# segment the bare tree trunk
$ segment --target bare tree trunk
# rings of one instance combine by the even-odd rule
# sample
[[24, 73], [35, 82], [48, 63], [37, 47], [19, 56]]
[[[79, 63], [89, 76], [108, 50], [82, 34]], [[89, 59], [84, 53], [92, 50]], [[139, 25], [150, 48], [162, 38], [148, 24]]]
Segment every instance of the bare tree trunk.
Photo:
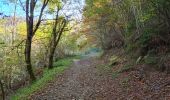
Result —
[[35, 81], [36, 79], [32, 69], [31, 60], [31, 50], [32, 38], [31, 37], [27, 37], [25, 48], [25, 57], [26, 65], [28, 73], [30, 76], [31, 81]]
[[31, 52], [32, 38], [34, 34], [33, 31], [33, 23], [34, 19], [33, 21], [34, 13], [34, 8], [35, 4], [34, 6], [34, 1], [32, 0], [31, 1], [30, 3], [29, 0], [27, 0], [26, 5], [26, 19], [27, 31], [27, 35], [25, 47], [25, 60], [28, 73], [32, 82], [36, 80], [35, 76], [32, 69], [31, 58]]
[[51, 69], [53, 68], [53, 59], [56, 47], [57, 46], [53, 46], [52, 48], [51, 46], [49, 57], [49, 65], [48, 63], [49, 69]]

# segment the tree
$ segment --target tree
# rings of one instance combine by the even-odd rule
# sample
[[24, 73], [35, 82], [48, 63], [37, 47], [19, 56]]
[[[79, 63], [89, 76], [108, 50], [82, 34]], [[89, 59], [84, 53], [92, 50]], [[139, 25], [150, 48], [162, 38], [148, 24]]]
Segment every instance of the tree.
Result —
[[[123, 46], [125, 50], [129, 52], [131, 56], [136, 58], [143, 57], [142, 59], [146, 59], [148, 58], [144, 58], [145, 56], [149, 57], [150, 56], [155, 56], [152, 58], [155, 58], [159, 64], [157, 65], [163, 64], [161, 66], [165, 67], [166, 63], [166, 60], [170, 58], [167, 58], [163, 59], [164, 55], [166, 55], [170, 50], [170, 42], [169, 44], [170, 38], [170, 34], [169, 36], [170, 30], [169, 31], [170, 25], [170, 5], [169, 7], [170, 1], [166, 0], [86, 0], [86, 7], [85, 5], [83, 16], [84, 14], [84, 22], [87, 27], [86, 29], [91, 31], [87, 32], [90, 38], [91, 33], [95, 36], [98, 41], [99, 47], [100, 45], [104, 51], [106, 47], [110, 46], [112, 47], [108, 49], [112, 49], [115, 48], [115, 45], [124, 44], [120, 46]], [[123, 40], [123, 43], [119, 41], [116, 40]], [[117, 37], [122, 37], [119, 39], [115, 37]], [[137, 52], [138, 53], [133, 53], [133, 52]], [[162, 58], [159, 56], [162, 55]]]
[[[51, 6], [54, 8], [49, 9], [52, 10], [50, 11], [54, 13], [56, 12], [55, 18], [54, 18], [52, 26], [52, 31], [50, 39], [49, 47], [48, 60], [48, 68], [51, 69], [53, 68], [53, 60], [56, 48], [61, 38], [62, 33], [63, 33], [67, 23], [65, 18], [60, 16], [59, 15], [60, 10], [62, 10], [63, 5], [61, 8], [61, 2], [57, 1], [56, 2], [52, 2], [54, 3], [49, 6]], [[54, 6], [58, 7], [57, 8], [53, 7]], [[56, 10], [58, 11], [55, 11]]]
[[[63, 18], [59, 19], [58, 20], [58, 15], [57, 13], [55, 20], [54, 27], [53, 25], [52, 38], [50, 44], [49, 57], [48, 61], [49, 59], [48, 65], [49, 69], [52, 69], [53, 67], [53, 61], [55, 50], [61, 38], [62, 33], [63, 33], [66, 26], [66, 19]], [[57, 31], [57, 27], [58, 25], [56, 24], [60, 24], [58, 30]], [[59, 22], [60, 20], [60, 23]]]
[[37, 1], [38, 0], [26, 0], [26, 10], [25, 8], [26, 14], [26, 18], [27, 34], [25, 48], [25, 59], [27, 70], [29, 74], [32, 81], [35, 81], [36, 79], [32, 69], [31, 58], [31, 46], [33, 37], [35, 34], [40, 25], [43, 13], [43, 12], [49, 1], [50, 0], [43, 0], [43, 2], [40, 12], [38, 20], [36, 24], [33, 23], [35, 22], [34, 18], [35, 20], [34, 16], [34, 12]]

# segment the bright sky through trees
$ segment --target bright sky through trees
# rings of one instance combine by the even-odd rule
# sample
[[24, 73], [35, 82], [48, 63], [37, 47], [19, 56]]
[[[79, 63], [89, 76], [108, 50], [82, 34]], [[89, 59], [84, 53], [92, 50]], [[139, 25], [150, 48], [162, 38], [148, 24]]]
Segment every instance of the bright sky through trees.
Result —
[[[14, 11], [14, 7], [15, 5], [11, 3], [8, 2], [10, 1], [4, 0], [0, 0], [0, 13], [4, 13], [3, 14], [8, 16], [12, 16]], [[20, 16], [25, 15], [25, 14], [21, 7], [19, 6], [17, 6], [17, 16]]]
[[[75, 19], [80, 20], [82, 17], [82, 13], [81, 15], [85, 2], [84, 0], [62, 0], [67, 3], [65, 4], [62, 12], [61, 15], [64, 13], [68, 15], [66, 16], [72, 15], [72, 18], [70, 19]], [[2, 17], [4, 15], [9, 16], [13, 16], [15, 6], [14, 3], [11, 3], [10, 0], [9, 1], [7, 0], [0, 0], [0, 14], [1, 12], [0, 16]], [[16, 8], [17, 10], [16, 15], [19, 17], [24, 17], [25, 15], [25, 13], [22, 8], [20, 4], [19, 0], [18, 0], [17, 4], [17, 8]], [[37, 8], [35, 12], [39, 12], [39, 8], [38, 10]], [[48, 14], [46, 17], [50, 17]]]

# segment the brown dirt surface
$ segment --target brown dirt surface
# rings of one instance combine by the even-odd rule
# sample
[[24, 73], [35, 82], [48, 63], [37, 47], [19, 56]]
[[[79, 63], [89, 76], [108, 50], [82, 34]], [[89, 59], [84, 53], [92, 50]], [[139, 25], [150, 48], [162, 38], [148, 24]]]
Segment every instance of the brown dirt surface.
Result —
[[100, 63], [98, 62], [93, 58], [88, 58], [90, 59], [85, 59], [78, 61], [74, 62], [74, 63], [70, 69], [65, 71], [64, 74], [60, 75], [56, 80], [48, 84], [47, 87], [43, 87], [45, 88], [41, 90], [29, 97], [29, 99], [36, 100], [108, 100], [112, 98], [112, 89], [114, 89], [115, 88], [110, 86], [112, 86], [112, 78], [101, 74], [97, 69], [96, 64]]
[[53, 82], [48, 83], [48, 85], [41, 90], [30, 96], [29, 99], [34, 100], [170, 100], [170, 76], [164, 73], [161, 73], [157, 71], [145, 71], [145, 73], [142, 73], [143, 71], [137, 69], [143, 69], [143, 65], [137, 66], [136, 65], [135, 70], [126, 71], [128, 72], [119, 73], [118, 77], [114, 78], [113, 79], [113, 74], [115, 71], [120, 65], [117, 65], [113, 67], [110, 68], [113, 70], [108, 70], [103, 69], [105, 66], [105, 61], [102, 59], [91, 58], [87, 58], [79, 61], [75, 61], [71, 68], [67, 70], [61, 75], [57, 77], [56, 78]]

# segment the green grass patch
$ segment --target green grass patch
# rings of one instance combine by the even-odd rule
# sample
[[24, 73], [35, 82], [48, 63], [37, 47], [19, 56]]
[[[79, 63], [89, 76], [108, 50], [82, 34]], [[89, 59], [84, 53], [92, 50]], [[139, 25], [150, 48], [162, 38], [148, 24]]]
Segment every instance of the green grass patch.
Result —
[[27, 97], [34, 93], [35, 92], [42, 89], [47, 83], [53, 80], [56, 76], [57, 75], [58, 75], [64, 72], [64, 70], [66, 70], [73, 61], [73, 59], [80, 59], [80, 57], [78, 56], [74, 56], [76, 57], [69, 57], [61, 59], [54, 63], [54, 65], [57, 67], [54, 67], [54, 68], [50, 70], [46, 69], [44, 70], [43, 77], [39, 79], [35, 82], [30, 85], [20, 89], [16, 91], [16, 93], [10, 97], [10, 100], [27, 100]]

